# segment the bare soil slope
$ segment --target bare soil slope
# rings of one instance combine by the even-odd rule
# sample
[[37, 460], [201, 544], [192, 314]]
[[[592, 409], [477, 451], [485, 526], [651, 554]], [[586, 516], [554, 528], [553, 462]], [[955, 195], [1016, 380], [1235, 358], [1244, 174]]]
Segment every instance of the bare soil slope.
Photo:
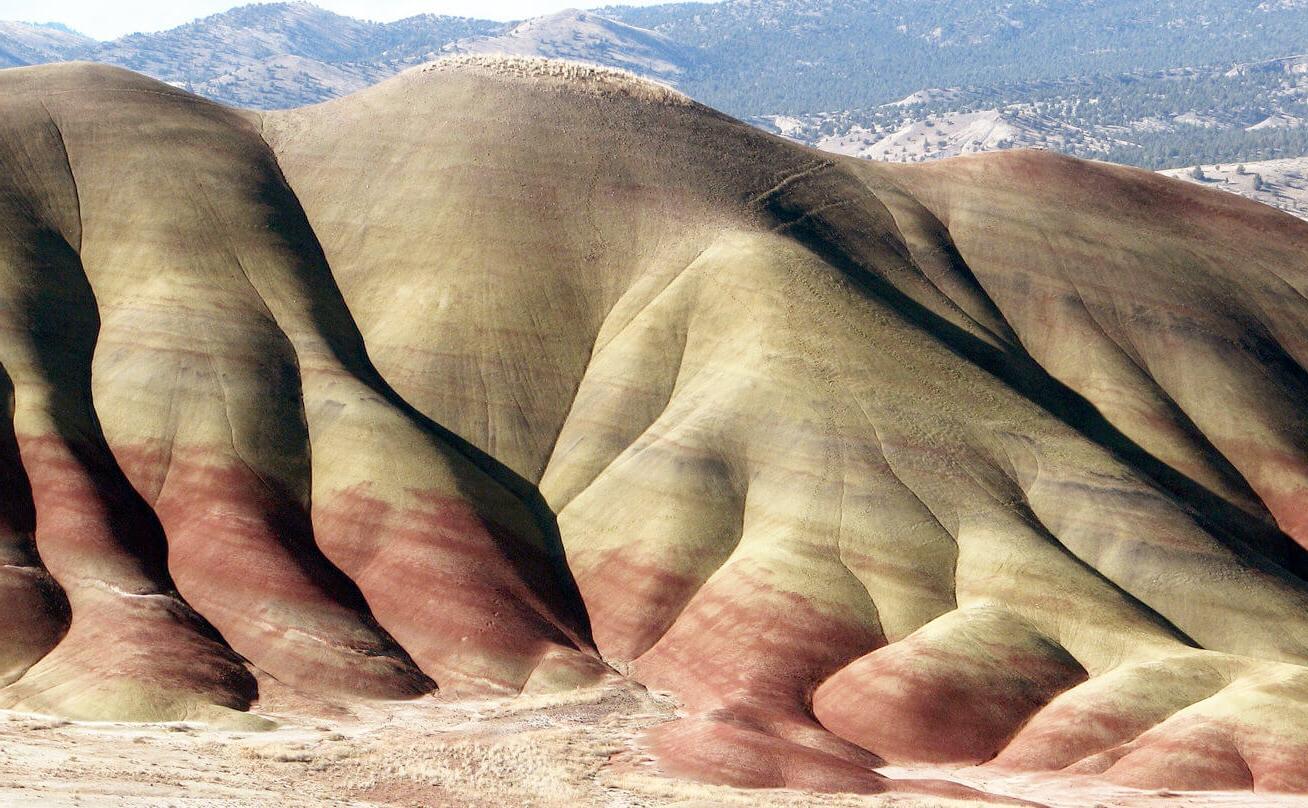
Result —
[[315, 107], [257, 116], [220, 107], [122, 70], [74, 64], [0, 72], [0, 361], [12, 386], [12, 433], [0, 442], [7, 478], [0, 584], [18, 606], [0, 630], [0, 705], [83, 718], [201, 720], [248, 728], [259, 689], [248, 665], [300, 690], [360, 698], [553, 692], [624, 677], [674, 696], [683, 712], [639, 735], [661, 772], [732, 786], [967, 795], [959, 786], [886, 779], [880, 767], [983, 764], [995, 771], [1066, 771], [1145, 788], [1308, 792], [1308, 224], [1250, 202], [1139, 171], [1020, 151], [903, 167], [833, 157], [763, 134], [661, 87], [600, 69], [521, 59], [463, 58], [416, 69], [362, 93]]

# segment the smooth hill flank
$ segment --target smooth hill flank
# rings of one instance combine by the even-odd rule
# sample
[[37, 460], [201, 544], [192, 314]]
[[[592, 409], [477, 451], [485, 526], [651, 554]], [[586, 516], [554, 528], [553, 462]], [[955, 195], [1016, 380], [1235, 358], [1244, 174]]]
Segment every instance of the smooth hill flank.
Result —
[[0, 628], [0, 705], [83, 717], [238, 722], [258, 691], [247, 665], [303, 690], [366, 698], [559, 690], [622, 676], [677, 697], [686, 714], [641, 739], [664, 773], [728, 785], [818, 790], [962, 792], [942, 784], [886, 780], [882, 764], [970, 764], [1091, 776], [1144, 788], [1308, 791], [1308, 224], [1246, 201], [1141, 172], [1023, 151], [909, 167], [851, 161], [788, 144], [652, 84], [605, 71], [526, 60], [464, 59], [413, 70], [356, 95], [301, 110], [255, 115], [221, 107], [125, 71], [84, 64], [0, 71], [0, 362], [13, 388], [11, 439], [0, 432], [0, 472], [12, 481], [0, 512], [0, 585], [18, 623]]

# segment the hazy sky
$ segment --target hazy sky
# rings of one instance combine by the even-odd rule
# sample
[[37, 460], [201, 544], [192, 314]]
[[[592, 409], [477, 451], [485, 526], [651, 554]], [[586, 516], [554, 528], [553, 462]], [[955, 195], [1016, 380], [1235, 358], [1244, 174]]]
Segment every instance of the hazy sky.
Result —
[[[155, 31], [173, 27], [196, 18], [245, 4], [250, 0], [0, 0], [0, 20], [17, 20], [39, 22], [60, 22], [91, 36], [106, 39], [137, 31]], [[670, 0], [572, 0], [411, 0], [314, 0], [315, 4], [335, 12], [368, 19], [387, 21], [422, 13], [450, 14], [500, 20], [509, 20], [549, 13], [571, 7], [594, 7], [604, 5], [647, 5]]]

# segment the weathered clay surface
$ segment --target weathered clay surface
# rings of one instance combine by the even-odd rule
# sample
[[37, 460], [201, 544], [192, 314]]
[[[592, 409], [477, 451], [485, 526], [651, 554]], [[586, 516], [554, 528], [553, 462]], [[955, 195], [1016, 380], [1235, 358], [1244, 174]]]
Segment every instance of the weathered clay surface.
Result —
[[880, 766], [983, 765], [1006, 771], [1067, 771], [1146, 788], [1308, 791], [1308, 225], [1252, 203], [1133, 170], [1020, 151], [907, 167], [848, 161], [787, 144], [660, 89], [589, 69], [475, 59], [415, 70], [345, 100], [263, 116], [226, 109], [120, 69], [70, 65], [0, 71], [0, 359], [11, 394], [0, 435], [1, 705], [82, 718], [237, 721], [259, 691], [247, 665], [299, 690], [362, 698], [559, 691], [623, 676], [675, 697], [685, 716], [644, 731], [640, 742], [664, 772], [727, 785], [964, 795], [959, 785], [885, 779]]

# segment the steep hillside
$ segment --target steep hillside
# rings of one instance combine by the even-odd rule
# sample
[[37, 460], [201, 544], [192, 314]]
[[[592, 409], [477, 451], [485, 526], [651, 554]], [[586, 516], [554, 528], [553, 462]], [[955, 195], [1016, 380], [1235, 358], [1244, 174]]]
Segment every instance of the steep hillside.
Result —
[[701, 65], [684, 85], [696, 98], [738, 115], [867, 108], [927, 87], [1034, 80], [1273, 59], [1301, 52], [1308, 21], [1299, 2], [1245, 2], [1241, 0], [1040, 0], [932, 0], [726, 0], [714, 3], [675, 3], [638, 7], [609, 6], [598, 12], [659, 33], [702, 51]]
[[2, 583], [18, 607], [0, 635], [1, 705], [83, 717], [254, 721], [240, 712], [259, 695], [250, 667], [301, 690], [357, 697], [546, 692], [626, 679], [673, 695], [683, 712], [640, 736], [661, 773], [736, 786], [966, 795], [957, 785], [887, 779], [882, 766], [981, 765], [994, 772], [1059, 771], [1137, 787], [1308, 792], [1308, 372], [1308, 225], [1265, 207], [1147, 173], [1030, 151], [904, 166], [840, 158], [787, 143], [630, 75], [551, 61], [463, 57], [410, 71], [359, 94], [306, 109], [258, 115], [226, 109], [122, 70], [77, 64], [0, 72], [1, 363], [14, 390], [2, 469], [9, 479]]
[[40, 25], [0, 20], [0, 68], [35, 64], [61, 60], [78, 51], [91, 45], [95, 41], [57, 25]]

